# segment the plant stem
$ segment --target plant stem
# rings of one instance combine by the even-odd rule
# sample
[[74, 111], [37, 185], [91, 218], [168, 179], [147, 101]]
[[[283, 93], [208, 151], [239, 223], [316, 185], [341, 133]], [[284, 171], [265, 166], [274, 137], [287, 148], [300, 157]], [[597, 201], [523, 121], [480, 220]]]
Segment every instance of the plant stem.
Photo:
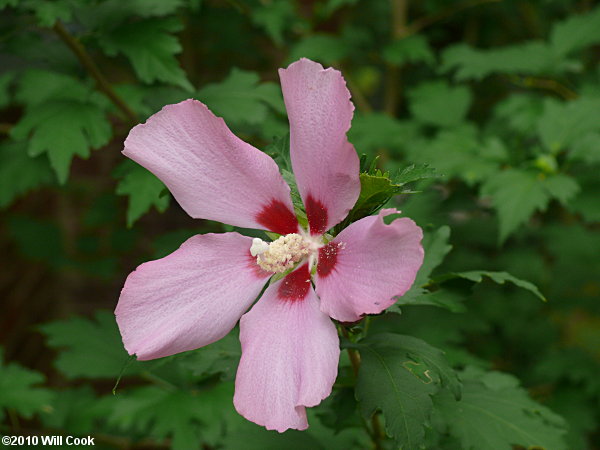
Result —
[[138, 124], [138, 119], [137, 115], [114, 90], [87, 52], [82, 44], [73, 36], [67, 31], [60, 21], [57, 21], [54, 26], [53, 29], [58, 35], [72, 51], [89, 74], [93, 77], [96, 82], [98, 89], [102, 92], [121, 110], [128, 120], [134, 124]]
[[[382, 450], [383, 448], [381, 442], [384, 437], [379, 419], [379, 415], [377, 411], [371, 416], [371, 425], [372, 429], [369, 433], [372, 439], [375, 450]], [[355, 349], [347, 348], [348, 355], [356, 378], [358, 378], [358, 375], [360, 367], [360, 355]], [[341, 332], [344, 337], [349, 340], [350, 337], [347, 329], [342, 325], [339, 326]]]
[[[386, 73], [386, 84], [384, 104], [384, 109], [387, 114], [394, 116], [399, 102], [400, 91], [399, 87], [401, 82], [401, 68], [393, 64], [388, 63]], [[400, 40], [408, 36], [408, 30], [406, 26], [407, 22], [408, 0], [391, 0], [391, 10], [392, 16], [391, 37], [392, 41]]]

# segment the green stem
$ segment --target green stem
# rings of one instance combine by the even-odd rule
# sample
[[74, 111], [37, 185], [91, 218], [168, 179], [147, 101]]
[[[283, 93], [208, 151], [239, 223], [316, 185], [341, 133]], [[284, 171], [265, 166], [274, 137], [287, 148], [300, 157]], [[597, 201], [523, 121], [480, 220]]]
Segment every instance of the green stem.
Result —
[[137, 115], [114, 90], [111, 85], [100, 71], [98, 67], [89, 55], [81, 43], [65, 29], [61, 22], [57, 21], [53, 28], [58, 35], [72, 51], [89, 74], [93, 77], [96, 82], [98, 89], [106, 95], [123, 113], [132, 124], [138, 124], [138, 119]]

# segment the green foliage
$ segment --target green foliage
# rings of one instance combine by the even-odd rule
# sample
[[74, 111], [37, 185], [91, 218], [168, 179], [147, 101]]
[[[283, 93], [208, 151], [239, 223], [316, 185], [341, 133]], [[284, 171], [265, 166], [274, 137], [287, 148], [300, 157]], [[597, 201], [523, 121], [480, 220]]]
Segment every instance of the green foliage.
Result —
[[20, 80], [17, 99], [26, 105], [26, 113], [16, 126], [11, 131], [11, 136], [18, 141], [27, 141], [28, 154], [33, 157], [46, 153], [60, 183], [64, 184], [67, 180], [72, 159], [75, 155], [85, 158], [90, 156], [90, 148], [95, 149], [106, 145], [112, 136], [110, 125], [105, 116], [106, 101], [88, 86], [71, 77], [53, 72], [38, 70], [31, 70]]
[[461, 386], [456, 375], [446, 362], [441, 351], [414, 337], [391, 334], [379, 334], [368, 338], [357, 345], [361, 354], [361, 366], [356, 387], [356, 396], [360, 404], [363, 416], [368, 419], [378, 410], [381, 410], [386, 422], [386, 429], [390, 435], [394, 437], [399, 447], [409, 449], [418, 448], [425, 435], [425, 427], [429, 422], [433, 408], [433, 404], [430, 396], [442, 387], [447, 388], [456, 398], [460, 398]]
[[233, 69], [228, 77], [220, 83], [208, 84], [198, 91], [198, 98], [209, 106], [216, 115], [224, 117], [229, 123], [238, 124], [243, 123], [258, 124], [264, 121], [267, 115], [269, 106], [280, 113], [285, 112], [281, 90], [276, 84], [270, 82], [259, 83], [260, 79], [257, 73]]
[[191, 92], [193, 88], [174, 56], [181, 51], [181, 46], [177, 39], [171, 34], [181, 30], [181, 23], [173, 17], [166, 19], [154, 19], [122, 24], [108, 34], [103, 36], [99, 43], [107, 54], [113, 56], [119, 53], [124, 54], [130, 61], [139, 79], [147, 84], [159, 81], [176, 85]]
[[43, 325], [39, 328], [47, 337], [49, 347], [62, 350], [55, 362], [56, 367], [66, 376], [70, 378], [86, 377], [91, 378], [106, 378], [116, 380], [121, 371], [125, 368], [128, 374], [136, 370], [137, 364], [130, 359], [123, 347], [116, 323], [113, 314], [105, 311], [98, 311], [95, 316], [95, 320], [74, 317], [64, 321], [54, 322]]
[[53, 179], [53, 175], [46, 160], [42, 157], [32, 158], [27, 153], [24, 143], [0, 142], [0, 158], [2, 161], [0, 168], [0, 208], [4, 208], [11, 204], [14, 199], [40, 186], [51, 183]]
[[418, 120], [426, 124], [451, 127], [461, 123], [467, 114], [471, 101], [471, 96], [470, 91], [464, 86], [451, 87], [445, 81], [422, 82], [408, 94], [410, 101], [410, 110], [412, 115]]
[[558, 450], [567, 448], [563, 439], [565, 428], [563, 419], [538, 403], [530, 399], [527, 394], [519, 385], [518, 380], [509, 375], [497, 372], [486, 373], [479, 369], [469, 367], [460, 374], [463, 385], [462, 397], [458, 402], [444, 391], [434, 397], [434, 402], [450, 433], [460, 441], [460, 448], [467, 450], [473, 449], [490, 450], [512, 449], [514, 445], [520, 445], [528, 448], [535, 447]]
[[407, 63], [417, 63], [421, 62], [430, 65], [435, 64], [435, 56], [429, 44], [423, 35], [414, 35], [407, 38], [395, 41], [390, 44], [384, 49], [383, 56], [387, 62], [397, 65], [401, 65]]
[[[21, 434], [17, 426], [40, 435], [95, 435], [118, 447], [363, 449], [368, 448], [496, 449], [529, 448], [591, 450], [600, 423], [599, 304], [600, 139], [598, 57], [595, 46], [600, 43], [600, 6], [567, 0], [540, 5], [533, 2], [411, 2], [405, 12], [394, 2], [252, 0], [219, 2], [192, 0], [0, 0], [0, 201], [4, 263], [0, 287], [5, 306], [0, 326], [7, 353], [36, 371], [8, 361], [0, 369], [0, 434]], [[357, 380], [344, 350], [331, 396], [308, 410], [309, 430], [278, 433], [248, 422], [236, 413], [232, 403], [233, 382], [241, 352], [237, 329], [210, 346], [144, 363], [127, 356], [112, 313], [127, 273], [140, 262], [167, 256], [192, 235], [235, 228], [188, 218], [179, 207], [168, 208], [170, 194], [154, 175], [119, 154], [130, 128], [164, 106], [193, 96], [206, 103], [239, 137], [274, 157], [289, 188], [301, 226], [308, 225], [289, 159], [289, 134], [276, 69], [305, 56], [342, 71], [356, 109], [348, 136], [362, 158], [360, 176], [362, 191], [348, 218], [336, 226], [333, 233], [383, 207], [397, 208], [423, 228], [425, 259], [412, 287], [384, 314], [368, 316], [353, 324], [339, 324], [343, 349], [360, 350], [362, 363]], [[377, 431], [378, 419], [394, 438]], [[153, 208], [162, 213], [138, 220]], [[234, 230], [253, 235], [261, 231]]]
[[127, 225], [130, 227], [143, 215], [149, 211], [154, 206], [159, 212], [163, 212], [168, 208], [170, 196], [165, 193], [166, 188], [162, 182], [150, 172], [137, 164], [126, 161], [116, 169], [116, 176], [120, 178], [116, 191], [117, 194], [128, 196]]
[[0, 392], [2, 392], [2, 396], [0, 396], [0, 418], [3, 419], [5, 414], [6, 409], [15, 411], [24, 417], [31, 418], [33, 414], [49, 408], [49, 404], [53, 398], [53, 394], [50, 390], [36, 386], [44, 381], [45, 377], [40, 373], [25, 368], [15, 363], [4, 364], [3, 359], [3, 353], [0, 348]]
[[551, 199], [555, 198], [564, 204], [568, 201], [578, 192], [579, 188], [575, 180], [568, 176], [561, 174], [547, 176], [530, 171], [514, 169], [508, 169], [494, 175], [483, 184], [481, 190], [481, 195], [491, 197], [492, 204], [499, 214], [500, 231], [499, 238], [500, 243], [504, 242], [509, 235], [520, 225], [530, 218], [533, 213], [540, 210], [545, 210]]

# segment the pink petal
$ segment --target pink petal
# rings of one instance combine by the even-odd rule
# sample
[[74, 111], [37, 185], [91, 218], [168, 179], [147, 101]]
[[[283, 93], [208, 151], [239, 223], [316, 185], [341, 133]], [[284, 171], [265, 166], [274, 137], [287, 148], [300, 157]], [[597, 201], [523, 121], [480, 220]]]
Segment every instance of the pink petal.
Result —
[[242, 346], [242, 356], [237, 374], [234, 401], [237, 411], [247, 419], [267, 428], [282, 432], [290, 428], [303, 430], [308, 427], [305, 408], [317, 405], [331, 393], [332, 386], [336, 378], [340, 349], [335, 326], [328, 317], [319, 310], [318, 300], [310, 283], [310, 275], [306, 264], [291, 274], [293, 278], [286, 283], [286, 278], [271, 285], [253, 308], [240, 319], [240, 338]]
[[384, 209], [376, 216], [366, 217], [352, 224], [341, 232], [334, 240], [320, 250], [316, 279], [316, 290], [321, 300], [321, 310], [337, 320], [347, 322], [358, 321], [363, 314], [377, 314], [392, 305], [395, 301], [394, 297], [401, 296], [410, 288], [423, 261], [424, 252], [421, 245], [422, 231], [410, 218], [399, 218], [387, 226], [382, 219], [389, 214], [399, 213], [394, 209]]
[[290, 196], [290, 189], [281, 176], [275, 162], [267, 155], [236, 137], [228, 128], [222, 118], [218, 118], [201, 102], [190, 99], [174, 105], [168, 105], [148, 119], [146, 123], [133, 128], [125, 142], [124, 154], [149, 170], [162, 180], [186, 212], [192, 217], [218, 221], [241, 227], [268, 229], [281, 234], [293, 233], [297, 231], [298, 226]]
[[270, 274], [259, 268], [249, 252], [253, 239], [234, 233], [198, 235], [190, 238], [177, 250], [164, 258], [142, 264], [127, 278], [115, 312], [125, 347], [130, 354], [137, 354], [138, 360], [148, 360], [198, 348], [220, 339], [230, 331], [259, 294]]
[[319, 64], [304, 58], [279, 71], [283, 93], [290, 124], [291, 160], [298, 187], [304, 202], [312, 234], [321, 234], [344, 219], [357, 200], [360, 192], [359, 169], [359, 160], [353, 146], [348, 141], [346, 135], [352, 119], [354, 107], [350, 100], [350, 94], [341, 73], [331, 68], [326, 70]]

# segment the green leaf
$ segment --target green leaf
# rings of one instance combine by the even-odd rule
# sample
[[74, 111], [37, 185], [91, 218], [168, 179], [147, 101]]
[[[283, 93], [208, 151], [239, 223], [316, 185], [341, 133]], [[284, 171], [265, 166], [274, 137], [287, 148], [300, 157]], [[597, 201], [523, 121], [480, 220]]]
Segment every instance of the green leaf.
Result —
[[459, 402], [443, 391], [434, 397], [436, 412], [445, 422], [451, 434], [460, 440], [462, 450], [512, 450], [516, 444], [530, 449], [534, 447], [550, 450], [567, 450], [563, 438], [565, 431], [564, 420], [545, 407], [530, 399], [525, 390], [520, 387], [517, 379], [510, 375], [494, 372], [488, 372], [470, 367], [460, 374], [463, 384], [462, 398]]
[[269, 107], [281, 113], [285, 112], [283, 100], [279, 87], [274, 83], [269, 82], [261, 83], [258, 74], [234, 68], [226, 79], [219, 83], [208, 84], [198, 91], [198, 98], [209, 106], [216, 115], [224, 117], [227, 122], [238, 124], [242, 123], [259, 124], [265, 120]]
[[506, 272], [476, 271], [466, 271], [468, 272], [449, 273], [435, 279], [434, 282], [441, 282], [455, 278], [461, 278], [478, 283], [482, 282], [484, 276], [499, 284], [505, 284], [505, 282], [509, 282], [532, 293], [537, 297], [543, 301], [547, 301], [545, 297], [534, 284], [528, 281], [520, 279]]
[[303, 39], [293, 47], [287, 60], [293, 62], [303, 57], [321, 62], [327, 65], [334, 65], [345, 59], [352, 52], [352, 48], [345, 40], [338, 36], [323, 34], [313, 34]]
[[554, 25], [550, 37], [550, 43], [557, 54], [563, 56], [586, 47], [600, 42], [600, 7], [597, 7], [587, 14], [575, 15], [569, 17], [565, 20]]
[[181, 50], [181, 46], [177, 38], [171, 34], [181, 29], [181, 23], [174, 17], [163, 19], [154, 18], [120, 25], [109, 33], [101, 35], [99, 43], [107, 54], [113, 56], [119, 53], [124, 54], [130, 61], [137, 75], [141, 81], [148, 84], [158, 81], [179, 86], [188, 91], [192, 92], [193, 88], [175, 57]]
[[61, 351], [55, 361], [55, 367], [68, 378], [106, 378], [115, 380], [126, 366], [126, 373], [130, 374], [139, 369], [139, 363], [131, 361], [123, 346], [114, 315], [106, 311], [96, 311], [95, 320], [76, 317], [70, 319], [48, 323], [40, 326], [40, 330], [47, 336], [47, 346]]
[[408, 97], [410, 101], [409, 108], [412, 115], [418, 120], [424, 123], [439, 126], [453, 126], [459, 124], [464, 120], [470, 106], [472, 100], [470, 90], [465, 86], [461, 86], [451, 87], [444, 81], [423, 82], [408, 92]]
[[522, 44], [483, 50], [472, 48], [465, 44], [460, 44], [450, 47], [443, 52], [441, 72], [456, 71], [454, 77], [458, 81], [471, 80], [479, 80], [494, 73], [517, 74], [527, 74], [552, 73], [560, 70], [563, 66], [558, 63], [556, 55], [546, 43], [537, 41], [531, 41]]
[[50, 403], [53, 398], [53, 393], [48, 389], [37, 387], [36, 385], [43, 383], [45, 377], [41, 373], [30, 370], [15, 363], [4, 364], [2, 350], [0, 347], [0, 391], [2, 394], [0, 397], [0, 419], [3, 417], [5, 408], [13, 409], [22, 416], [29, 419], [36, 413], [41, 411], [50, 409]]
[[161, 214], [168, 208], [170, 195], [162, 195], [166, 188], [162, 182], [154, 175], [143, 167], [133, 163], [126, 161], [119, 166], [116, 171], [116, 175], [121, 178], [117, 186], [116, 191], [117, 195], [124, 195], [128, 197], [127, 220], [127, 225], [130, 227], [143, 215], [149, 211], [153, 205]]
[[556, 198], [565, 203], [578, 192], [579, 188], [576, 182], [571, 178], [562, 174], [548, 176], [518, 169], [508, 169], [493, 176], [481, 186], [481, 196], [490, 196], [494, 207], [498, 211], [500, 226], [499, 242], [501, 243], [536, 211], [544, 211], [552, 198]]
[[105, 113], [94, 104], [71, 100], [51, 100], [38, 107], [29, 109], [11, 132], [12, 137], [17, 140], [28, 140], [28, 151], [31, 156], [37, 156], [43, 153], [47, 153], [51, 165], [55, 172], [60, 183], [64, 184], [67, 180], [72, 159], [77, 155], [83, 158], [89, 157], [91, 148], [95, 149], [103, 146], [108, 143], [112, 135], [111, 125], [106, 118]]
[[282, 0], [276, 0], [268, 3], [261, 3], [259, 6], [251, 8], [251, 17], [253, 23], [263, 28], [275, 43], [280, 46], [284, 43], [284, 33], [295, 21], [296, 17], [295, 10], [295, 6], [293, 2]]
[[0, 166], [0, 208], [4, 208], [10, 205], [15, 198], [43, 185], [52, 183], [54, 177], [47, 161], [44, 157], [38, 157], [34, 158], [29, 156], [26, 151], [26, 147], [24, 143], [16, 143], [8, 141], [0, 142], [0, 159], [2, 163]]
[[423, 443], [425, 435], [425, 427], [429, 422], [433, 407], [431, 395], [441, 388], [448, 388], [456, 398], [460, 398], [461, 386], [455, 373], [448, 365], [441, 351], [414, 337], [384, 333], [370, 336], [355, 346], [361, 351], [361, 365], [356, 386], [356, 394], [363, 416], [368, 419], [378, 410], [382, 410], [388, 433], [395, 438], [397, 444], [400, 448], [413, 449], [419, 448]]
[[38, 21], [38, 24], [44, 27], [52, 27], [59, 20], [66, 22], [70, 21], [73, 13], [73, 7], [71, 3], [67, 1], [56, 0], [39, 2], [39, 1], [32, 0], [24, 2], [26, 7], [33, 10]]
[[600, 109], [600, 99], [582, 97], [572, 101], [563, 103], [549, 100], [544, 104], [544, 111], [537, 125], [537, 131], [542, 142], [549, 151], [556, 153], [564, 149], [579, 139], [587, 133], [595, 131], [600, 131], [600, 121], [597, 120], [597, 113]]
[[395, 195], [401, 193], [406, 192], [403, 187], [409, 183], [434, 176], [435, 171], [427, 166], [418, 166], [412, 165], [405, 168], [395, 176], [390, 175], [388, 172], [384, 173], [377, 169], [370, 171], [372, 173], [360, 172], [361, 191], [357, 200], [353, 208], [348, 215], [346, 219], [339, 227], [340, 229], [346, 226], [350, 223], [375, 213], [381, 208]]
[[105, 400], [108, 410], [106, 416], [110, 426], [129, 432], [133, 431], [158, 439], [172, 437], [171, 445], [172, 449], [183, 449], [200, 448], [201, 442], [216, 443], [228, 421], [228, 416], [236, 414], [230, 406], [233, 395], [233, 385], [229, 383], [221, 383], [209, 390], [197, 390], [163, 389], [156, 386], [144, 386]]
[[422, 244], [424, 249], [424, 261], [417, 274], [414, 284], [416, 286], [420, 286], [428, 282], [433, 271], [442, 263], [446, 256], [452, 250], [452, 245], [449, 244], [450, 230], [449, 226], [442, 226], [432, 233], [425, 233]]
[[428, 65], [435, 64], [435, 56], [424, 35], [414, 35], [407, 38], [394, 41], [386, 46], [383, 51], [383, 56], [386, 61], [392, 64], [399, 66], [408, 63], [417, 63], [422, 62]]
[[399, 312], [401, 306], [408, 305], [429, 305], [436, 306], [448, 309], [454, 312], [461, 312], [464, 308], [459, 298], [449, 291], [441, 291], [429, 292], [424, 287], [429, 281], [432, 273], [443, 261], [447, 254], [451, 251], [452, 247], [449, 243], [450, 229], [448, 226], [442, 226], [434, 232], [425, 232], [422, 244], [424, 251], [424, 260], [418, 272], [415, 280], [411, 288], [402, 296], [397, 298], [397, 301], [387, 310], [390, 312]]
[[491, 139], [484, 141], [480, 139], [478, 130], [470, 124], [440, 130], [432, 139], [418, 138], [407, 144], [409, 158], [416, 162], [430, 165], [447, 178], [458, 177], [470, 185], [486, 179], [491, 175], [497, 172], [499, 166], [507, 157], [507, 152], [502, 142], [498, 139]]
[[234, 380], [241, 354], [241, 350], [239, 338], [237, 332], [231, 332], [220, 340], [209, 345], [191, 352], [187, 352], [178, 357], [179, 364], [183, 367], [191, 371], [194, 376], [201, 377], [211, 376], [215, 374], [220, 374], [222, 380]]
[[10, 88], [13, 81], [15, 77], [15, 73], [11, 72], [6, 72], [0, 76], [0, 108], [4, 108], [10, 103], [11, 99], [11, 92]]
[[352, 121], [352, 126], [348, 133], [348, 138], [355, 146], [360, 153], [365, 152], [372, 154], [377, 153], [382, 149], [394, 149], [401, 148], [407, 142], [413, 139], [418, 133], [418, 125], [414, 122], [400, 121], [386, 114], [374, 112], [375, 113], [363, 114], [357, 112]]

